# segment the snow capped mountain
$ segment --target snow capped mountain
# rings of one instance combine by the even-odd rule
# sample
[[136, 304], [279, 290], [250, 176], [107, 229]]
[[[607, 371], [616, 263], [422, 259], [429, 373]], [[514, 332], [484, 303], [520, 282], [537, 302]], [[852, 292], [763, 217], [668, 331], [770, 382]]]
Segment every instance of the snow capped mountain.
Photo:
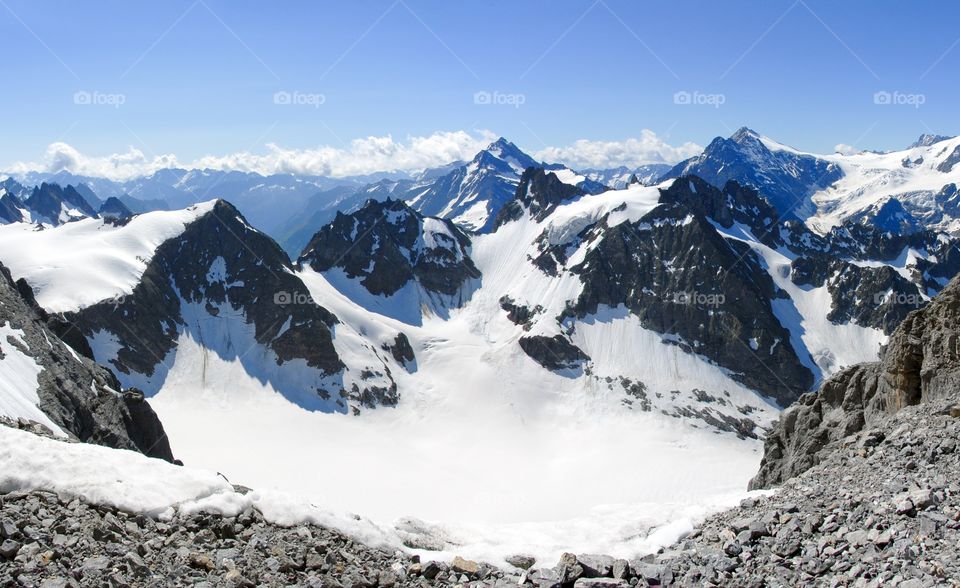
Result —
[[[180, 209], [215, 198], [227, 199], [236, 205], [254, 227], [277, 235], [282, 234], [282, 227], [295, 220], [315, 194], [340, 186], [360, 187], [371, 181], [387, 178], [409, 178], [408, 174], [388, 173], [339, 179], [291, 174], [277, 174], [266, 176], [252, 172], [212, 170], [190, 170], [171, 168], [157, 171], [150, 175], [121, 182], [60, 172], [53, 174], [34, 172], [18, 175], [17, 180], [26, 185], [39, 185], [43, 183], [76, 186], [82, 193], [95, 194], [102, 198], [118, 197], [131, 211], [139, 213], [157, 210]], [[101, 205], [99, 198], [87, 196], [87, 200], [97, 208]]]
[[568, 180], [582, 185], [585, 190], [595, 193], [605, 190], [605, 186], [584, 176], [579, 175], [558, 164], [546, 164], [535, 160], [506, 139], [500, 138], [478, 153], [471, 162], [457, 167], [447, 174], [406, 182], [383, 182], [367, 190], [365, 194], [381, 200], [385, 195], [406, 200], [412, 208], [425, 215], [449, 219], [466, 229], [475, 232], [486, 232], [492, 229], [497, 215], [502, 207], [513, 198], [521, 175], [526, 168], [533, 167], [569, 171]]
[[662, 180], [688, 175], [695, 175], [716, 186], [721, 186], [731, 179], [758, 189], [776, 208], [783, 219], [805, 219], [814, 213], [816, 209], [810, 199], [814, 192], [829, 186], [842, 176], [842, 170], [837, 165], [820, 157], [799, 152], [760, 135], [745, 127], [740, 129], [728, 139], [717, 137], [705, 149], [703, 153], [680, 163], [663, 175]]
[[[634, 404], [743, 435], [756, 434], [736, 405], [703, 401], [733, 394], [759, 414], [788, 402], [843, 365], [874, 357], [885, 336], [908, 312], [937, 292], [960, 267], [960, 251], [953, 239], [911, 223], [903, 210], [890, 205], [876, 215], [883, 224], [853, 218], [822, 237], [796, 221], [782, 222], [775, 208], [755, 190], [731, 181], [719, 189], [692, 175], [649, 188], [638, 184], [598, 194], [586, 192], [582, 176], [564, 168], [529, 167], [521, 173], [514, 195], [499, 211], [489, 233], [469, 235], [452, 220], [426, 216], [401, 199], [371, 200], [349, 214], [340, 213], [314, 236], [295, 265], [270, 238], [251, 227], [233, 206], [215, 200], [180, 211], [147, 213], [117, 220], [86, 218], [44, 231], [22, 222], [0, 229], [0, 242], [14, 275], [27, 279], [45, 310], [63, 314], [83, 332], [97, 360], [115, 370], [123, 384], [156, 394], [201, 353], [211, 352], [257, 378], [296, 404], [312, 410], [341, 412], [397, 402], [432, 374], [398, 376], [421, 363], [431, 334], [463, 324], [488, 347], [511, 349], [531, 362], [513, 366], [534, 380], [552, 372], [573, 388], [607, 386], [599, 377], [630, 383], [608, 393]], [[614, 331], [639, 344], [660, 362], [684, 361], [697, 377], [684, 376], [684, 385], [631, 361], [631, 346], [611, 350], [597, 345]], [[508, 150], [500, 150], [498, 161], [520, 161]], [[848, 341], [841, 354], [832, 349], [835, 340]]]
[[[824, 235], [847, 220], [873, 220], [880, 213], [880, 222], [891, 228], [923, 227], [955, 233], [960, 231], [960, 199], [956, 196], [960, 178], [960, 138], [925, 134], [905, 150], [881, 153], [867, 151], [851, 154], [818, 155], [799, 151], [743, 127], [727, 139], [718, 137], [709, 144], [702, 154], [680, 163], [664, 175], [663, 180], [687, 174], [696, 175], [719, 187], [731, 179], [756, 188], [775, 206], [782, 218], [802, 220], [814, 231]], [[889, 214], [898, 217], [891, 221]]]

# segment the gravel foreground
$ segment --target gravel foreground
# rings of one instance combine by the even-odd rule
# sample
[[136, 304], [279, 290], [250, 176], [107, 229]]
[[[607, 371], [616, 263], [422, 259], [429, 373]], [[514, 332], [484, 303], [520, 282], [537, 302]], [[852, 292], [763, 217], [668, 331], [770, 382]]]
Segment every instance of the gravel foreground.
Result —
[[313, 586], [336, 587], [448, 586], [452, 585], [561, 587], [677, 585], [770, 586], [960, 586], [960, 452], [960, 404], [939, 402], [906, 408], [873, 427], [832, 445], [818, 466], [789, 481], [772, 496], [744, 501], [739, 507], [709, 518], [690, 536], [667, 550], [628, 561], [604, 556], [564, 554], [560, 562], [536, 562], [522, 556], [510, 558], [511, 568], [499, 568], [458, 558], [448, 563], [421, 561], [416, 555], [367, 547], [334, 530], [314, 526], [282, 527], [268, 523], [253, 509], [233, 518], [199, 513], [163, 522], [42, 492], [0, 494], [0, 586]]

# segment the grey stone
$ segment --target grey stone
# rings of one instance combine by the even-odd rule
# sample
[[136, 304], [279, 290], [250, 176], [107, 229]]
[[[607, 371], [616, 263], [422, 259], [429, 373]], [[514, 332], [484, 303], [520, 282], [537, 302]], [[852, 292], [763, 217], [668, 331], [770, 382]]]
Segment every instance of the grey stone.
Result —
[[519, 569], [526, 570], [530, 569], [536, 563], [536, 559], [533, 556], [518, 554], [506, 558], [507, 563]]
[[12, 540], [8, 539], [0, 543], [0, 556], [1, 556], [7, 559], [13, 559], [17, 555], [21, 548], [20, 544]]

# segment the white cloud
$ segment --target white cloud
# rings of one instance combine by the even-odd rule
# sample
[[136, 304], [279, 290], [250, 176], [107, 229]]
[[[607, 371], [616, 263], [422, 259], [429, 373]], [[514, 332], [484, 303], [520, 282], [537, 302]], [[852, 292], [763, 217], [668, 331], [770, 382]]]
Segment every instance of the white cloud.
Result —
[[850, 145], [841, 143], [836, 145], [834, 149], [836, 153], [843, 155], [853, 155], [861, 152], [862, 151]]
[[667, 143], [650, 130], [643, 129], [638, 138], [631, 138], [621, 141], [593, 141], [585, 139], [578, 140], [565, 147], [549, 147], [537, 153], [536, 157], [545, 161], [563, 163], [576, 169], [597, 168], [611, 168], [621, 166], [634, 167], [650, 163], [675, 163], [698, 154], [702, 151], [702, 147], [692, 142], [688, 142], [676, 147]]
[[456, 160], [469, 160], [497, 137], [489, 131], [479, 131], [473, 134], [461, 131], [435, 133], [429, 136], [411, 137], [404, 142], [397, 141], [390, 136], [373, 136], [352, 140], [347, 148], [325, 146], [309, 149], [288, 149], [275, 144], [267, 144], [267, 154], [238, 153], [225, 156], [209, 156], [192, 163], [189, 167], [254, 171], [264, 174], [287, 173], [341, 177], [367, 174], [385, 171], [411, 171], [444, 165]]
[[[305, 149], [293, 149], [270, 143], [266, 145], [265, 153], [240, 152], [224, 155], [208, 155], [193, 161], [180, 161], [174, 153], [149, 157], [136, 147], [129, 147], [126, 152], [102, 156], [86, 155], [67, 143], [59, 142], [49, 145], [42, 162], [19, 162], [10, 167], [10, 173], [21, 174], [31, 171], [54, 173], [61, 171], [121, 181], [150, 174], [165, 168], [214, 169], [256, 172], [266, 175], [280, 173], [342, 177], [389, 171], [415, 171], [447, 164], [456, 160], [470, 160], [497, 137], [491, 131], [469, 131], [436, 132], [430, 135], [409, 137], [402, 142], [390, 136], [372, 136], [353, 140], [345, 147], [323, 146]], [[539, 159], [549, 162], [561, 162], [576, 168], [630, 166], [656, 162], [673, 163], [700, 152], [701, 148], [691, 142], [673, 148], [650, 131], [644, 130], [640, 137], [618, 142], [580, 140], [567, 147], [550, 147], [534, 155]]]
[[98, 157], [85, 155], [67, 143], [56, 142], [47, 146], [43, 163], [18, 162], [12, 165], [10, 171], [14, 173], [24, 173], [30, 171], [40, 171], [52, 173], [67, 171], [75, 174], [123, 180], [152, 173], [160, 169], [178, 166], [176, 157], [171, 154], [148, 158], [141, 150], [129, 146], [127, 152]]

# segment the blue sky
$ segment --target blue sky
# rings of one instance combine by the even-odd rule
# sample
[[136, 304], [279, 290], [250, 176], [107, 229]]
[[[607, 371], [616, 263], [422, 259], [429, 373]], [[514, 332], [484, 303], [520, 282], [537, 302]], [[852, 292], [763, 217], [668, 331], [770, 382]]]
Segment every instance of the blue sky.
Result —
[[[488, 130], [508, 137], [529, 151], [569, 145], [579, 139], [620, 142], [650, 130], [672, 146], [692, 142], [702, 145], [745, 125], [801, 149], [829, 153], [837, 143], [880, 149], [901, 148], [923, 132], [960, 133], [954, 106], [958, 88], [960, 6], [952, 3], [872, 1], [635, 2], [613, 0], [444, 2], [412, 0], [348, 2], [105, 1], [99, 2], [1, 0], [0, 17], [6, 89], [0, 95], [5, 127], [0, 164], [42, 160], [48, 145], [60, 141], [91, 157], [125, 152], [131, 145], [149, 157], [175, 153], [180, 162], [243, 151], [264, 152], [267, 142], [289, 149], [342, 148], [355, 138], [390, 135], [398, 142], [436, 132]], [[874, 104], [876, 92], [887, 92], [902, 104]], [[296, 104], [275, 104], [277, 92], [286, 92]], [[676, 104], [676, 93], [685, 91], [695, 104]], [[475, 93], [491, 97], [492, 104], [476, 103]]]

